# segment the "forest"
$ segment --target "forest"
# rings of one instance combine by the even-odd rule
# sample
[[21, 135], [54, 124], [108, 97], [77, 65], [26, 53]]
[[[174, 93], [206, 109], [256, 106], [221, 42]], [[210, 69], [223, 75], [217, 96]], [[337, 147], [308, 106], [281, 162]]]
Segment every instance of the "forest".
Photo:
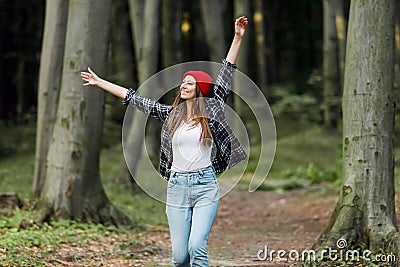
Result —
[[[297, 0], [56, 0], [0, 1], [0, 206], [0, 266], [171, 266], [171, 246], [165, 207], [167, 182], [158, 173], [163, 125], [146, 115], [123, 105], [121, 99], [94, 86], [84, 86], [80, 73], [93, 69], [100, 77], [118, 85], [136, 90], [144, 97], [156, 99], [162, 104], [172, 104], [184, 72], [189, 68], [209, 68], [209, 72], [215, 79], [221, 63], [230, 47], [235, 31], [234, 19], [246, 15], [248, 23], [239, 54], [232, 89], [226, 102], [225, 115], [248, 155], [247, 160], [217, 177], [222, 195], [217, 217], [208, 241], [209, 266], [339, 266], [398, 266], [400, 241], [398, 227], [400, 200], [400, 4], [394, 0]], [[268, 250], [297, 251], [297, 258], [267, 254]], [[341, 252], [341, 257], [322, 256], [327, 249]], [[316, 253], [304, 259], [301, 252]]]

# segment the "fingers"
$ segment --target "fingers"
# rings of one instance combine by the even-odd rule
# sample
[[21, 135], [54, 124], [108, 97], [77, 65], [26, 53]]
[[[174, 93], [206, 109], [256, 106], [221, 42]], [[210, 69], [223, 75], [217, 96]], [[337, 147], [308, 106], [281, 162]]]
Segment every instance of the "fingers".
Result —
[[247, 17], [243, 16], [242, 16], [238, 18], [237, 17], [235, 24], [244, 28], [246, 28], [247, 24], [248, 24], [248, 20]]
[[83, 84], [83, 86], [86, 86], [91, 85], [92, 74], [87, 72], [81, 72], [80, 74], [82, 79], [88, 83]]
[[89, 66], [88, 68], [88, 72], [89, 70], [90, 74], [95, 75], [95, 74], [90, 68]]

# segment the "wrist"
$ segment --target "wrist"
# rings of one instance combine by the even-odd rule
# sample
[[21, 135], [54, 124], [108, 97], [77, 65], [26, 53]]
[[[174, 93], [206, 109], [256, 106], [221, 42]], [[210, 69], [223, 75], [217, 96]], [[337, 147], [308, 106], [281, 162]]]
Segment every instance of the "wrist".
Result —
[[240, 43], [242, 39], [242, 36], [238, 35], [240, 34], [235, 34], [233, 39], [233, 43]]
[[98, 77], [95, 81], [97, 86], [100, 87], [104, 87], [105, 85], [105, 80], [101, 79], [103, 78]]

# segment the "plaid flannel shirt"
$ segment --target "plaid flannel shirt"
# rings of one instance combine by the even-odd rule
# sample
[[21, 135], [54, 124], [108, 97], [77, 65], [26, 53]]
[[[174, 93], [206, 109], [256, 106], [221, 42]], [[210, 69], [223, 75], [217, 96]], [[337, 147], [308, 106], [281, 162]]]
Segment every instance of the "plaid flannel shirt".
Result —
[[[209, 124], [213, 139], [212, 157], [211, 161], [216, 173], [219, 174], [235, 165], [246, 158], [247, 154], [232, 130], [227, 121], [224, 114], [224, 106], [230, 91], [236, 65], [229, 62], [223, 58], [220, 71], [212, 90], [209, 98], [205, 98], [206, 104], [206, 109], [209, 117]], [[168, 180], [170, 175], [171, 167], [173, 159], [172, 156], [172, 143], [169, 137], [170, 135], [165, 122], [167, 121], [172, 110], [172, 106], [158, 103], [152, 99], [147, 98], [137, 95], [135, 90], [130, 88], [125, 98], [122, 102], [125, 105], [131, 105], [163, 123], [160, 152], [160, 157], [159, 170], [162, 177]]]

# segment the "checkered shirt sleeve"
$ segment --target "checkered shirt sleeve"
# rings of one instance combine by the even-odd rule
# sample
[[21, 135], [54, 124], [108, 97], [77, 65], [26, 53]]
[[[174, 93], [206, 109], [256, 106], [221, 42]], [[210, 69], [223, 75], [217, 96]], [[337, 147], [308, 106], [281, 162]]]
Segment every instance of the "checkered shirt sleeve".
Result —
[[163, 104], [161, 104], [152, 99], [144, 97], [141, 96], [136, 94], [136, 91], [131, 88], [129, 88], [126, 95], [125, 99], [121, 102], [125, 105], [130, 105], [149, 115], [157, 120], [161, 122], [165, 122], [172, 108], [172, 106]]
[[234, 73], [237, 67], [236, 64], [233, 64], [229, 62], [225, 59], [223, 59], [221, 68], [219, 74], [216, 79], [213, 89], [214, 98], [224, 103], [225, 103], [230, 92], [232, 84], [233, 76]]

